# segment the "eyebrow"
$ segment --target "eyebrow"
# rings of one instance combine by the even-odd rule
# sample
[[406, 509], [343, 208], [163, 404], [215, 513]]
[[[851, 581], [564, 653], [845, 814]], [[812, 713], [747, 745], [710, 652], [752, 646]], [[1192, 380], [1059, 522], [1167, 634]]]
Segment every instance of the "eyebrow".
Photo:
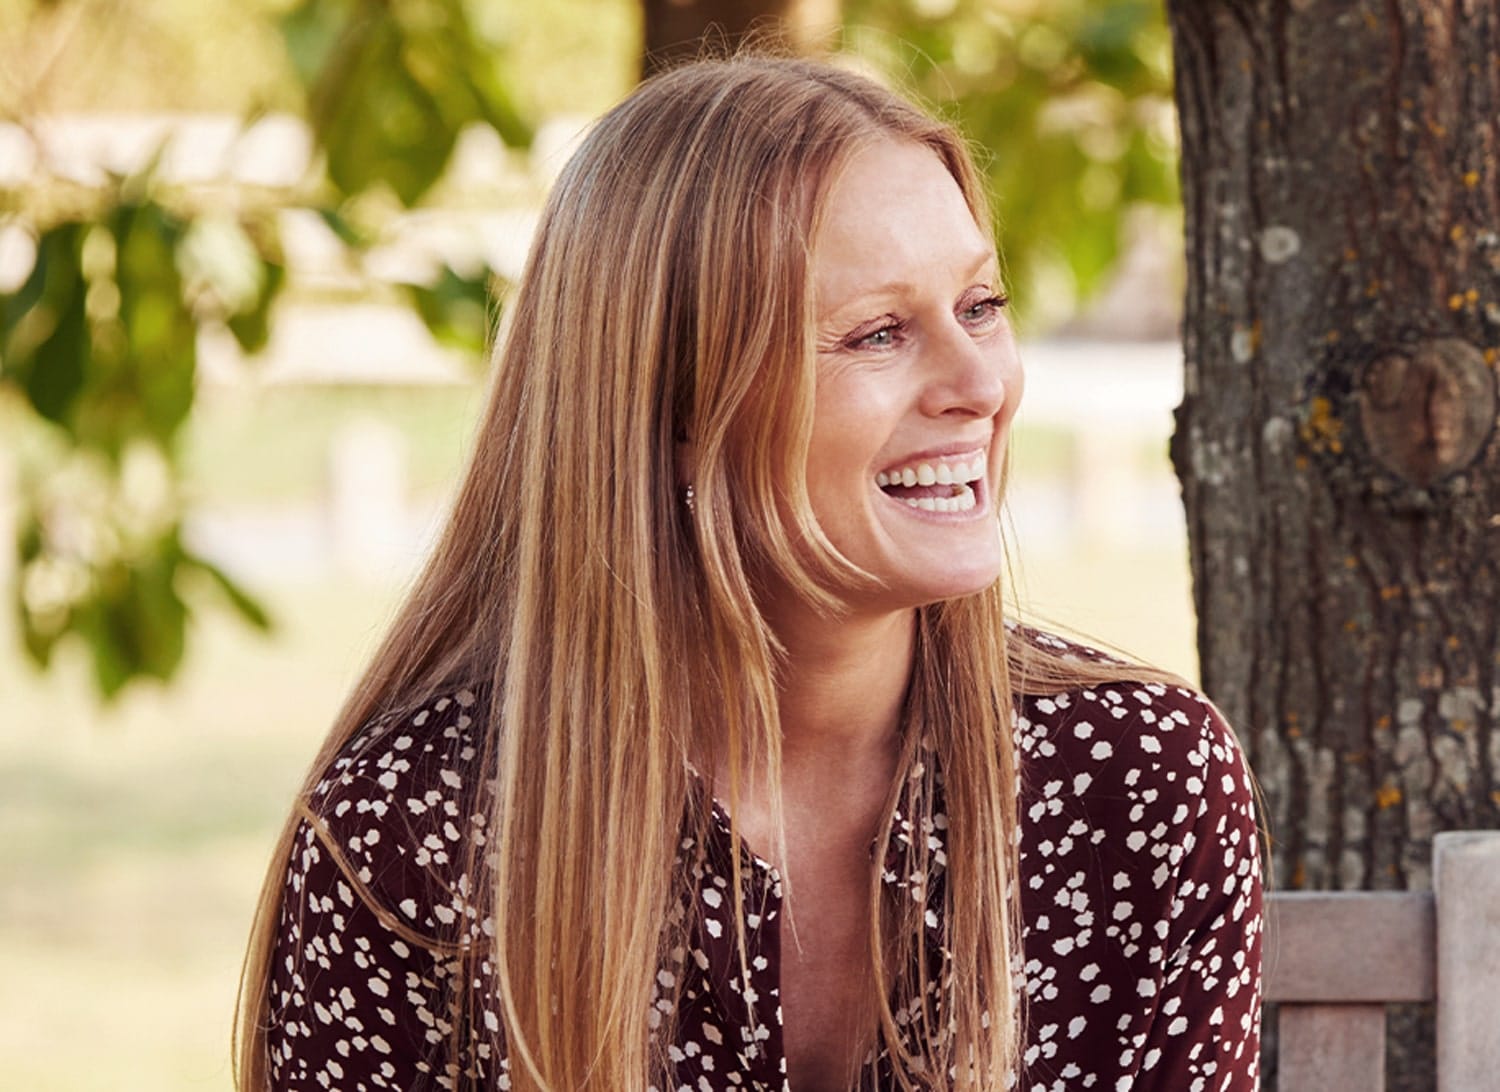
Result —
[[[892, 296], [900, 297], [914, 294], [918, 286], [912, 282], [903, 280], [893, 280], [860, 292], [841, 301], [835, 306], [824, 310], [825, 315], [834, 315], [850, 307], [872, 298]], [[988, 249], [982, 252], [976, 252], [975, 259], [968, 268], [968, 275], [972, 277], [992, 263], [998, 267], [999, 259], [997, 252]]]

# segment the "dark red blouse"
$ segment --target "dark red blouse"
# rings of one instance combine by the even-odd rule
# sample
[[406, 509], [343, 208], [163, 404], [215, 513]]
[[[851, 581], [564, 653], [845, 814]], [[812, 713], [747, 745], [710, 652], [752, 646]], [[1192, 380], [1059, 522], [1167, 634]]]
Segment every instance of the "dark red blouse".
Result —
[[[1261, 925], [1260, 867], [1250, 779], [1232, 734], [1201, 697], [1183, 688], [1125, 682], [1023, 700], [1015, 725], [1022, 762], [1021, 870], [1027, 1035], [1019, 1087], [1030, 1092], [1072, 1089], [1254, 1090], [1257, 1086]], [[480, 1008], [460, 1057], [445, 1057], [451, 1037], [448, 978], [459, 969], [450, 955], [402, 939], [385, 926], [304, 823], [289, 865], [271, 981], [270, 1071], [275, 1089], [509, 1088], [507, 1061], [493, 1055], [477, 1025], [499, 1030], [499, 1004]], [[480, 704], [465, 692], [437, 699], [411, 716], [367, 729], [344, 748], [314, 793], [313, 806], [367, 894], [417, 932], [451, 941], [480, 937], [489, 927], [468, 905], [469, 878], [461, 872], [466, 840], [484, 841], [484, 818], [458, 803], [476, 778]], [[752, 895], [744, 902], [751, 971], [741, 982], [728, 885], [733, 842], [717, 808], [697, 881], [693, 943], [661, 968], [651, 1023], [668, 1031], [677, 1090], [786, 1090], [778, 992], [781, 890], [776, 870], [747, 852]], [[932, 953], [942, 958], [941, 889], [947, 826], [938, 780], [934, 804], [898, 817], [883, 876], [896, 898], [925, 897]], [[865, 1087], [894, 1088], [883, 1057], [867, 1066]], [[905, 867], [915, 838], [926, 839], [928, 866], [915, 874]]]

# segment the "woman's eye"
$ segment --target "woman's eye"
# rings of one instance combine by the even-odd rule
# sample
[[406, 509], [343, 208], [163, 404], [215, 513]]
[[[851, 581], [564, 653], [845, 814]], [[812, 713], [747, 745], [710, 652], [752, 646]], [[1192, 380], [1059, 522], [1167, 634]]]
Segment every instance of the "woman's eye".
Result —
[[867, 333], [857, 334], [850, 340], [851, 347], [862, 349], [873, 349], [889, 348], [896, 344], [903, 325], [897, 322], [891, 322]]
[[994, 295], [970, 304], [962, 310], [961, 315], [965, 322], [976, 325], [983, 325], [997, 318], [1008, 304], [1008, 297], [1001, 295]]

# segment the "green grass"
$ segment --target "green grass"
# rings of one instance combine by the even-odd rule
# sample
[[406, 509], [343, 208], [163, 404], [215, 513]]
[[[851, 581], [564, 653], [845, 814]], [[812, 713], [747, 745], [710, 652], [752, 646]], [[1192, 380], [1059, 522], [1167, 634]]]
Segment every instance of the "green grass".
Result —
[[0, 967], [0, 1069], [6, 1087], [67, 1090], [229, 1089], [229, 1032], [238, 962], [271, 843], [303, 771], [390, 606], [391, 590], [348, 586], [273, 590], [269, 596], [283, 623], [276, 640], [260, 640], [222, 616], [210, 617], [196, 633], [191, 663], [181, 683], [166, 691], [146, 688], [128, 693], [116, 709], [100, 710], [88, 694], [80, 664], [67, 664], [46, 680], [30, 674], [11, 647], [0, 658], [0, 831]]

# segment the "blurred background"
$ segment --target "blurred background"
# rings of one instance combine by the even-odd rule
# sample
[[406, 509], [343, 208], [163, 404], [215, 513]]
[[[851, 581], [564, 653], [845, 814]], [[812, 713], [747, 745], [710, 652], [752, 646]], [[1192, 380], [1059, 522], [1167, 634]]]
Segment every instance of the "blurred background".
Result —
[[[484, 341], [521, 266], [540, 200], [579, 132], [650, 69], [645, 45], [687, 41], [673, 18], [741, 17], [747, 4], [644, 0], [0, 0], [0, 583], [8, 602], [0, 617], [0, 1086], [33, 1089], [229, 1089], [229, 1032], [239, 959], [270, 845], [307, 763], [439, 526], [484, 398]], [[989, 173], [1029, 374], [1014, 444], [1011, 499], [1016, 595], [1026, 613], [1196, 677], [1185, 533], [1166, 447], [1181, 383], [1176, 331], [1181, 282], [1168, 38], [1157, 5], [1116, 0], [808, 0], [767, 5], [794, 48], [829, 55], [918, 95], [965, 127]]]

